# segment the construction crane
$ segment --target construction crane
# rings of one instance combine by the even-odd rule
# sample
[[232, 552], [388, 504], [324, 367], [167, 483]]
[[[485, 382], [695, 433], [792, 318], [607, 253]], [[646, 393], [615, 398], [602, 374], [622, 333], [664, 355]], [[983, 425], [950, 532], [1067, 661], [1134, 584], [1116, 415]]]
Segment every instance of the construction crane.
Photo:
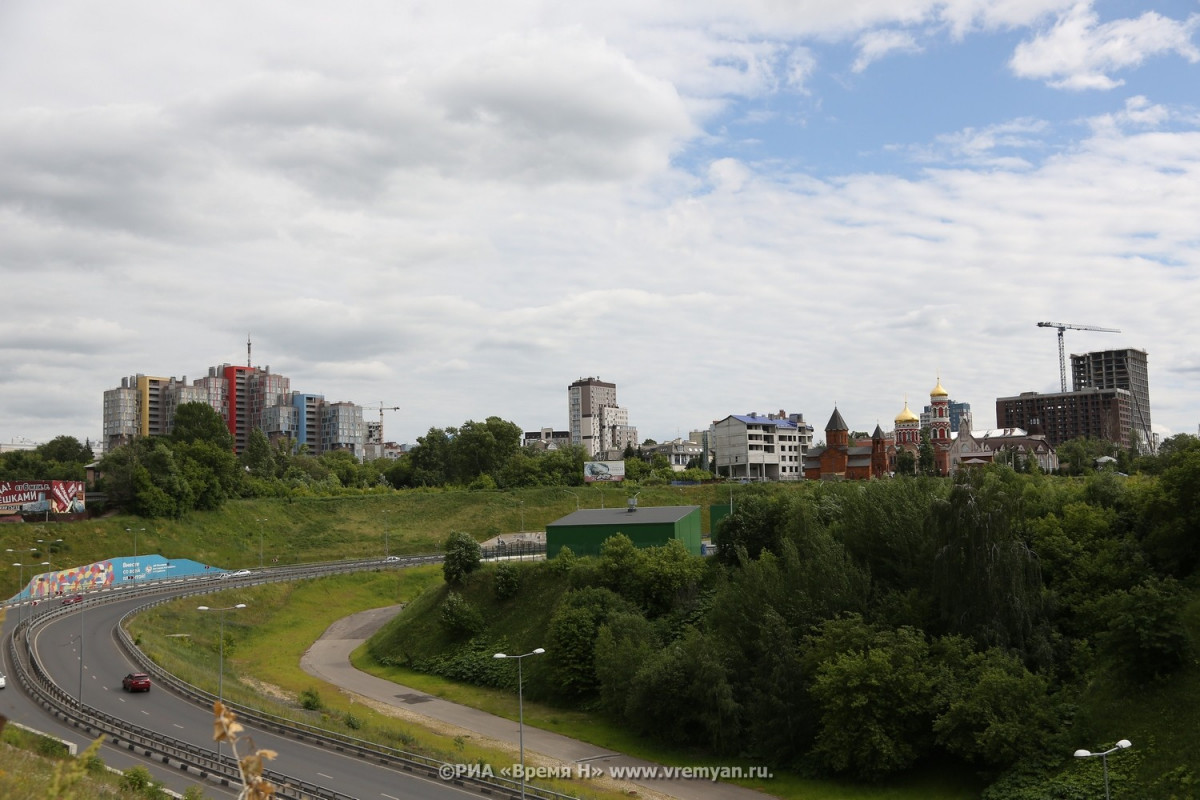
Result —
[[1067, 386], [1064, 343], [1064, 331], [1068, 329], [1077, 330], [1102, 332], [1121, 333], [1118, 329], [1107, 328], [1103, 327], [1053, 322], [1038, 322], [1037, 327], [1056, 328], [1058, 333], [1058, 348], [1060, 367], [1060, 377], [1061, 389], [1063, 393], [1067, 392]]
[[383, 431], [384, 417], [384, 411], [399, 411], [401, 407], [390, 407], [383, 405], [382, 400], [378, 406], [368, 406], [363, 408], [370, 410], [378, 410], [380, 416], [379, 441], [380, 445], [386, 442]]

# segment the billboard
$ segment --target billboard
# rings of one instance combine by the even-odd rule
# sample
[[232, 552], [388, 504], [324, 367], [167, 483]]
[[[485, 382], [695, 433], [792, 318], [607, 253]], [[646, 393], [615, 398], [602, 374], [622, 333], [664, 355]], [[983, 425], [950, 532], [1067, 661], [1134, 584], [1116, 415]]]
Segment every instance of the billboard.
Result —
[[584, 477], [585, 483], [598, 482], [602, 481], [613, 482], [624, 481], [624, 461], [596, 461], [584, 463]]
[[0, 513], [81, 513], [85, 511], [85, 483], [81, 481], [0, 481]]
[[187, 559], [166, 559], [160, 555], [155, 554], [136, 558], [117, 557], [75, 567], [34, 575], [9, 602], [27, 600], [39, 602], [77, 593], [117, 588], [121, 586], [161, 579], [210, 576], [219, 574], [224, 570]]

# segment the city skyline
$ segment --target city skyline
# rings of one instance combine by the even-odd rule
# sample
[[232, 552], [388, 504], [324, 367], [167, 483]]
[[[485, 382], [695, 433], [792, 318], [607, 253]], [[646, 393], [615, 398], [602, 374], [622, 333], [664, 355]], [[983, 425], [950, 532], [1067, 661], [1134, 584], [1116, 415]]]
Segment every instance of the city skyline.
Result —
[[7, 301], [0, 319], [0, 441], [100, 438], [103, 392], [126, 374], [178, 377], [212, 364], [244, 364], [247, 333], [254, 339], [254, 362], [291, 377], [293, 389], [364, 406], [399, 407], [384, 420], [387, 440], [411, 443], [431, 429], [496, 415], [528, 429], [567, 427], [564, 389], [584, 375], [614, 382], [640, 439], [670, 440], [732, 414], [794, 412], [820, 422], [836, 407], [854, 430], [889, 429], [906, 401], [918, 408], [939, 378], [954, 400], [972, 404], [977, 429], [991, 428], [996, 398], [1059, 390], [1057, 339], [1039, 321], [1120, 329], [1120, 333], [1066, 330], [1068, 354], [1134, 348], [1147, 351], [1155, 434], [1196, 433], [1200, 417], [1200, 349], [1190, 325], [1200, 286], [1200, 10], [1191, 0], [1043, 0], [670, 4], [517, 1], [404, 6], [364, 0], [344, 9], [309, 0], [262, 0], [233, 10], [196, 2], [43, 3], [11, 0], [0, 13], [0, 105], [0, 271]]

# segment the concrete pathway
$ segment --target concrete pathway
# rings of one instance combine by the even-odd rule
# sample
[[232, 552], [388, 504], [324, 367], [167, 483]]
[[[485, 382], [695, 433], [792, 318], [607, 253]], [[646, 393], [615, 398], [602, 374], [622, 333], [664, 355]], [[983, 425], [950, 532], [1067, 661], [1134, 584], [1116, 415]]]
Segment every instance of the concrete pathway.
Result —
[[[349, 659], [350, 653], [400, 611], [401, 606], [391, 606], [362, 612], [335, 622], [302, 657], [301, 667], [305, 672], [362, 698], [368, 702], [397, 708], [403, 716], [420, 717], [460, 729], [469, 734], [507, 744], [516, 752], [519, 731], [517, 722], [431, 696], [420, 691], [372, 676], [353, 667]], [[604, 771], [605, 776], [611, 775], [611, 768], [652, 768], [658, 765], [554, 733], [527, 726], [523, 729], [527, 766], [578, 765], [578, 770]], [[617, 779], [617, 785], [642, 795], [670, 797], [680, 800], [765, 800], [769, 795], [727, 783], [718, 783], [702, 778], [675, 778], [649, 779]], [[765, 779], [763, 789], [769, 790], [770, 779]], [[722, 766], [718, 761], [703, 766]]]

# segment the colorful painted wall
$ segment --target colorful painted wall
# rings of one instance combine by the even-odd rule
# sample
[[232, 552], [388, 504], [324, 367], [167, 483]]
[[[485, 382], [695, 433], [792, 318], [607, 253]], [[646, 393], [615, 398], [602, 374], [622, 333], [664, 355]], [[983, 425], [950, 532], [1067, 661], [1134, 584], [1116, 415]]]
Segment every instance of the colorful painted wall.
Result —
[[37, 601], [102, 589], [156, 580], [195, 577], [220, 573], [222, 569], [187, 559], [176, 559], [168, 560], [159, 555], [149, 555], [135, 558], [119, 557], [82, 566], [33, 575], [19, 593], [9, 600], [13, 601], [33, 599]]

